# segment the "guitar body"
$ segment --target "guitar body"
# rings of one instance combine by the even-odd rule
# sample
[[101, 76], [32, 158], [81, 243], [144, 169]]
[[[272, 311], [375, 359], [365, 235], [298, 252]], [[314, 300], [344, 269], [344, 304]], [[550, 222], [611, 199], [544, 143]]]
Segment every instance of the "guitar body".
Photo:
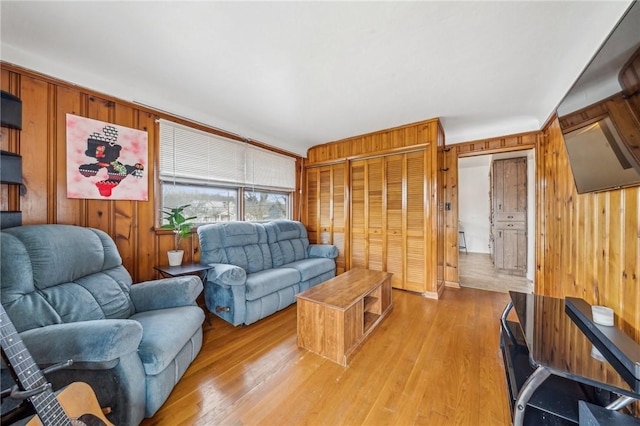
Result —
[[[83, 382], [74, 382], [68, 386], [56, 396], [56, 398], [70, 419], [72, 425], [85, 426], [114, 426], [106, 418], [91, 387], [87, 384]], [[43, 426], [42, 422], [38, 416], [34, 416], [27, 424], [27, 426]]]

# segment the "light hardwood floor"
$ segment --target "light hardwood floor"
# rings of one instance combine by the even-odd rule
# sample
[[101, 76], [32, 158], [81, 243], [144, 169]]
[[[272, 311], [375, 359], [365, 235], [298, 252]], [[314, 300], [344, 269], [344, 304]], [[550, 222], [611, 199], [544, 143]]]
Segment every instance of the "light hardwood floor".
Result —
[[203, 348], [163, 406], [153, 418], [145, 420], [142, 425], [420, 425], [508, 425], [510, 420], [502, 358], [499, 349], [499, 318], [508, 300], [508, 294], [467, 288], [447, 289], [440, 300], [431, 300], [409, 292], [393, 290], [393, 310], [355, 354], [346, 368], [296, 346], [296, 304], [247, 327], [234, 327], [211, 315], [212, 325], [205, 324]]
[[459, 252], [458, 271], [461, 286], [501, 292], [507, 292], [511, 290], [528, 293], [533, 292], [533, 284], [526, 278], [496, 272], [489, 254], [468, 252], [470, 253]]

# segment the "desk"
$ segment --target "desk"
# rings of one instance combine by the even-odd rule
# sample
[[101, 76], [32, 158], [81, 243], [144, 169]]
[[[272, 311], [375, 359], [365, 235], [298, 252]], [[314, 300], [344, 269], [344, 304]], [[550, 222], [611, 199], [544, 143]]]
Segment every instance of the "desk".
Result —
[[[618, 371], [605, 360], [592, 356], [592, 343], [565, 311], [565, 299], [511, 292], [511, 301], [502, 315], [501, 328], [501, 349], [504, 357], [510, 401], [512, 405], [514, 425], [535, 424], [552, 417], [568, 422], [563, 424], [578, 423], [578, 401], [583, 400], [600, 405], [606, 404], [611, 408], [619, 409], [636, 400], [640, 400], [640, 380]], [[515, 308], [518, 322], [507, 320], [510, 311]], [[532, 420], [525, 418], [525, 412], [528, 418], [540, 416]], [[594, 401], [595, 397], [606, 401]]]
[[[197, 263], [187, 263], [178, 266], [160, 265], [154, 267], [161, 275], [164, 278], [174, 277], [188, 275], [197, 275], [202, 281], [203, 285], [206, 283], [208, 272], [212, 267], [208, 265]], [[208, 311], [204, 303], [199, 303], [205, 312], [205, 317], [208, 324], [212, 325], [206, 313]], [[199, 295], [198, 299], [200, 299]]]

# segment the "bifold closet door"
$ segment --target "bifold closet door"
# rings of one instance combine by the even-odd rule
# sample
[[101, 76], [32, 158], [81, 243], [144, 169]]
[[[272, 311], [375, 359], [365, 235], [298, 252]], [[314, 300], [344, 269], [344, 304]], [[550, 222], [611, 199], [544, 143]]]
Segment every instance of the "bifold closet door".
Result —
[[310, 242], [322, 244], [333, 244], [337, 246], [339, 254], [336, 260], [336, 273], [341, 274], [346, 270], [345, 256], [346, 248], [345, 244], [346, 236], [346, 204], [345, 200], [346, 178], [346, 162], [338, 164], [307, 168], [307, 203], [306, 224]]
[[426, 151], [422, 150], [414, 152], [351, 161], [351, 227], [350, 254], [351, 268], [358, 267], [393, 272], [392, 287], [420, 292], [426, 291], [426, 277], [427, 233], [425, 209], [427, 204], [425, 177]]
[[351, 260], [350, 264], [351, 268], [365, 268], [377, 270], [384, 270], [383, 257], [383, 186], [383, 172], [384, 160], [382, 156], [372, 159], [352, 161], [351, 166], [351, 227], [350, 231], [351, 239]]

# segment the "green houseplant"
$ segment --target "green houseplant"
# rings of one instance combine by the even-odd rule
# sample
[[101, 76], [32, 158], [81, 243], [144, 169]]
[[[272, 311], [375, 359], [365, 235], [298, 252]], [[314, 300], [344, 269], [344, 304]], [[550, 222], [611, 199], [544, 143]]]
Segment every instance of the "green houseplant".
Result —
[[177, 266], [181, 264], [184, 252], [185, 251], [180, 249], [180, 242], [190, 234], [195, 224], [189, 221], [196, 219], [197, 216], [185, 217], [184, 210], [190, 206], [189, 204], [176, 207], [166, 207], [162, 208], [163, 219], [169, 222], [161, 226], [162, 229], [171, 229], [175, 235], [175, 249], [168, 252], [169, 264], [171, 266]]

